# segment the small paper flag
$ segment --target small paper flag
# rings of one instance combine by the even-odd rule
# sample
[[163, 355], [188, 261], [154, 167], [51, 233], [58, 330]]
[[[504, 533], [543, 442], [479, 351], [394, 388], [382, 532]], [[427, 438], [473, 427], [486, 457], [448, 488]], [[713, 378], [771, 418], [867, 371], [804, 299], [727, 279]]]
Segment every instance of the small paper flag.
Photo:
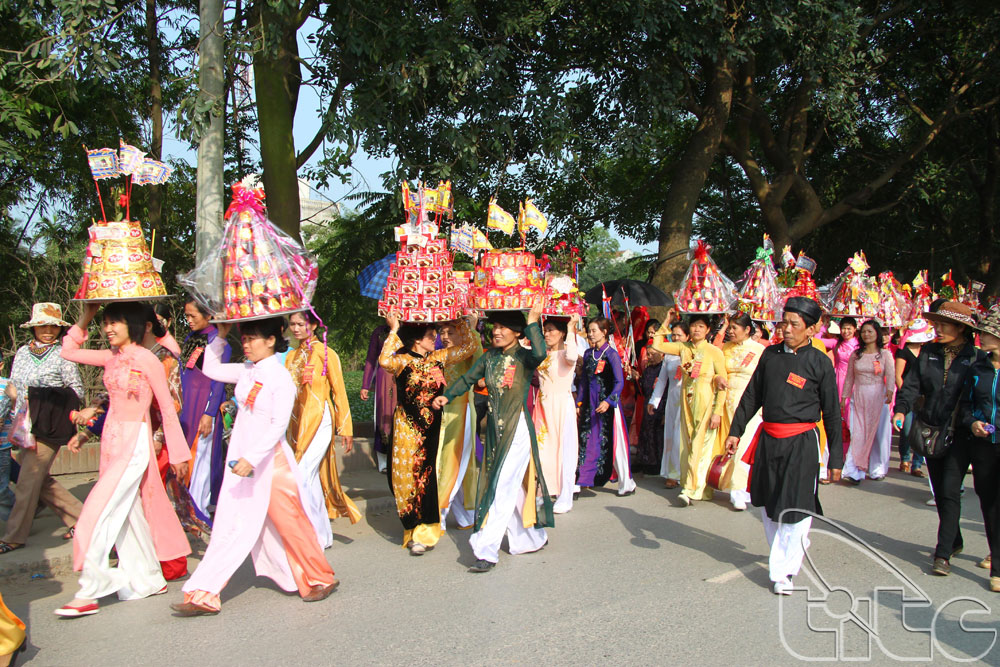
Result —
[[136, 147], [126, 144], [120, 140], [120, 145], [118, 163], [119, 171], [123, 174], [133, 175], [140, 171], [144, 162], [145, 154]]
[[141, 185], [154, 184], [162, 184], [166, 182], [172, 172], [172, 168], [165, 163], [146, 157], [138, 171], [133, 174], [133, 184]]
[[491, 250], [494, 248], [484, 233], [477, 229], [474, 232], [474, 236], [473, 245], [474, 249], [482, 249]]
[[489, 228], [497, 229], [511, 235], [514, 231], [516, 221], [511, 215], [495, 203], [495, 199], [491, 199], [489, 206], [487, 224]]
[[119, 168], [117, 153], [113, 149], [107, 148], [86, 150], [90, 168], [94, 179], [98, 180], [117, 177], [121, 175]]
[[546, 218], [537, 208], [530, 199], [526, 199], [521, 209], [521, 213], [519, 223], [519, 228], [522, 232], [526, 231], [527, 227], [536, 227], [542, 234], [546, 231], [548, 222]]

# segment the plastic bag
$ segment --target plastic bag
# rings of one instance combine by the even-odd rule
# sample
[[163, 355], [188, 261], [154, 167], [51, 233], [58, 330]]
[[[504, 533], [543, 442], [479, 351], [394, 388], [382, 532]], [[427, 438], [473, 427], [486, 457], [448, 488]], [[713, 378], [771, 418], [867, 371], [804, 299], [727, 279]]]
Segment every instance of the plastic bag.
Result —
[[692, 250], [693, 260], [685, 274], [680, 287], [674, 295], [677, 308], [682, 313], [720, 314], [728, 311], [737, 298], [735, 284], [721, 272], [710, 256], [711, 248], [702, 240], [698, 240], [696, 245]]
[[737, 309], [748, 314], [753, 320], [772, 322], [779, 320], [782, 304], [781, 293], [777, 283], [777, 273], [772, 262], [774, 247], [769, 237], [765, 235], [762, 247], [757, 248], [755, 259], [737, 284], [740, 286], [737, 303]]
[[36, 444], [35, 439], [31, 431], [32, 429], [30, 414], [27, 401], [23, 401], [22, 405], [17, 411], [12, 420], [11, 430], [9, 440], [12, 445], [24, 449], [36, 449]]
[[882, 325], [894, 329], [904, 327], [910, 319], [911, 304], [903, 292], [902, 286], [890, 271], [880, 273], [878, 277], [879, 297], [880, 297], [878, 307], [879, 314], [878, 318]]
[[830, 294], [828, 308], [833, 316], [842, 317], [846, 316], [866, 318], [877, 318], [879, 314], [878, 309], [878, 290], [874, 280], [866, 275], [868, 267], [863, 251], [858, 251], [849, 262], [847, 267], [834, 282]]
[[264, 215], [263, 191], [249, 189], [238, 183], [233, 186], [234, 199], [224, 217], [227, 221], [220, 246], [187, 274], [178, 275], [178, 280], [202, 306], [226, 321], [274, 316], [309, 308], [319, 274], [316, 260], [300, 241], [294, 239], [270, 222]]

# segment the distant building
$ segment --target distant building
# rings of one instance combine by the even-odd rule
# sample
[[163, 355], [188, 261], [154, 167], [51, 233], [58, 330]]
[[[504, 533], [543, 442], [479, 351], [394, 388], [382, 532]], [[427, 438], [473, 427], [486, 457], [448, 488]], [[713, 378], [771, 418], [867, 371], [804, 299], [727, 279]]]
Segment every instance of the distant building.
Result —
[[317, 190], [307, 181], [299, 178], [300, 221], [303, 228], [310, 226], [324, 227], [341, 216], [340, 205], [327, 198], [323, 198]]
[[[323, 196], [313, 187], [311, 183], [303, 179], [298, 179], [300, 211], [300, 227], [304, 239], [313, 234], [320, 229], [328, 227], [330, 223], [340, 217], [341, 213], [340, 205]], [[255, 188], [260, 186], [260, 174], [253, 174], [244, 178], [243, 182], [246, 187]]]

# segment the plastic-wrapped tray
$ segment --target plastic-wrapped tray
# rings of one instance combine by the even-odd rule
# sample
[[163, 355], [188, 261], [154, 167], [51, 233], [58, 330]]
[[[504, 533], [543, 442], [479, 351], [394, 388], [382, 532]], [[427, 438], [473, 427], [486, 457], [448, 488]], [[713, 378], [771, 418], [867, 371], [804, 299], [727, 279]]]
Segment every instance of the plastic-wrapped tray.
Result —
[[169, 295], [147, 296], [121, 297], [115, 298], [70, 299], [72, 301], [86, 303], [101, 303], [124, 302], [136, 301], [140, 302], [149, 301], [157, 301], [169, 299], [176, 296], [168, 294]]
[[279, 317], [286, 317], [296, 313], [308, 311], [310, 307], [305, 307], [282, 312], [231, 319], [210, 319], [209, 322], [214, 324], [223, 323], [235, 323], [267, 319]]

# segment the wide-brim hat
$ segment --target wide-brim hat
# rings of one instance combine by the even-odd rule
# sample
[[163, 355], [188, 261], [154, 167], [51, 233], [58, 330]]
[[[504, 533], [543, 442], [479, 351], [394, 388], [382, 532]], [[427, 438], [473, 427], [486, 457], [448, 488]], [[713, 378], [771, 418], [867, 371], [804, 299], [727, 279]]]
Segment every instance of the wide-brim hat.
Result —
[[41, 326], [53, 325], [63, 327], [69, 327], [72, 325], [62, 319], [62, 309], [60, 305], [56, 303], [44, 302], [33, 304], [31, 320], [19, 326], [23, 329]]
[[976, 328], [976, 330], [982, 333], [986, 333], [996, 337], [1000, 338], [1000, 307], [994, 307], [980, 322]]
[[974, 311], [967, 305], [954, 301], [947, 301], [941, 305], [936, 312], [925, 312], [923, 317], [927, 320], [933, 322], [951, 322], [966, 325], [975, 329], [978, 325], [977, 317]]
[[918, 318], [910, 322], [902, 339], [907, 343], [927, 343], [934, 340], [935, 334], [933, 328], [928, 321], [922, 318]]

